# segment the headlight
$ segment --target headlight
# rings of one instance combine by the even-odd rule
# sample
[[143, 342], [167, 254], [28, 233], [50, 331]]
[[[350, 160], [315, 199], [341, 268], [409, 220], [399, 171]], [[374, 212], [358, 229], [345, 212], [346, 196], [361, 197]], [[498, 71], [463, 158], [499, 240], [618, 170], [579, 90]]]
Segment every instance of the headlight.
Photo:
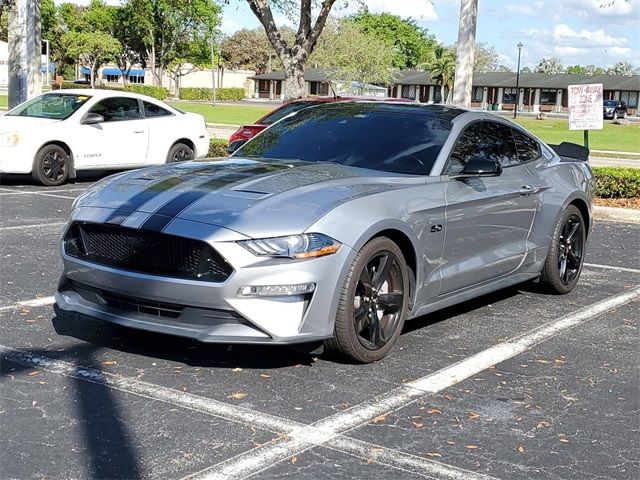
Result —
[[19, 132], [13, 132], [5, 133], [0, 135], [0, 146], [6, 147], [10, 147], [19, 144], [22, 138]]
[[239, 241], [238, 243], [255, 255], [260, 256], [285, 257], [299, 259], [314, 258], [336, 253], [340, 249], [341, 243], [325, 235], [317, 233], [306, 234], [250, 240]]

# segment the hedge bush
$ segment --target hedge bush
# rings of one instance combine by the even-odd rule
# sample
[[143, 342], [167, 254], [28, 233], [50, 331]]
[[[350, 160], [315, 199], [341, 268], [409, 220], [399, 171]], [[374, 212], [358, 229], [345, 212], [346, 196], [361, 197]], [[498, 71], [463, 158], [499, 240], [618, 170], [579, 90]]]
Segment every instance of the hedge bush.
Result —
[[[179, 88], [179, 97], [181, 100], [204, 101], [212, 100], [213, 97], [212, 92], [212, 88], [194, 88], [191, 87], [187, 88]], [[245, 99], [245, 90], [242, 88], [216, 88], [216, 99], [220, 101], [239, 101]]]
[[148, 85], [130, 84], [125, 86], [123, 90], [127, 92], [135, 93], [148, 96], [155, 98], [159, 100], [165, 100], [169, 95], [169, 91], [165, 87]]
[[210, 147], [208, 152], [207, 157], [211, 158], [220, 157], [227, 157], [228, 155], [227, 149], [228, 141], [223, 139], [219, 139], [212, 138], [210, 141]]
[[640, 197], [640, 169], [619, 167], [592, 167], [596, 177], [597, 185], [597, 196], [601, 198], [633, 198]]
[[51, 87], [52, 90], [67, 89], [88, 89], [92, 87], [88, 84], [76, 84], [70, 81], [64, 81], [59, 84], [55, 83], [52, 84]]

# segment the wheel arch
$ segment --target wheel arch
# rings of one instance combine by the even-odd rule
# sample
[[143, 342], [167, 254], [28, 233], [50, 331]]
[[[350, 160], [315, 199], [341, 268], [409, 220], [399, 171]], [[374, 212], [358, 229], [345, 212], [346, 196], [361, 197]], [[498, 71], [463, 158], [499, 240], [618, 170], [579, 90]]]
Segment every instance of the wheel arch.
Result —
[[190, 148], [195, 151], [195, 143], [191, 140], [185, 137], [184, 137], [175, 141], [171, 144], [170, 149], [174, 147], [176, 145], [180, 143], [182, 143], [186, 145]]
[[33, 162], [35, 162], [35, 156], [44, 148], [48, 146], [53, 145], [57, 146], [63, 149], [68, 156], [70, 161], [69, 170], [69, 178], [76, 178], [76, 173], [75, 164], [73, 152], [70, 147], [66, 142], [59, 140], [53, 140], [43, 143], [36, 151], [34, 157]]
[[589, 236], [592, 221], [589, 208], [587, 204], [582, 198], [576, 198], [569, 202], [567, 206], [572, 205], [576, 207], [580, 212], [585, 222], [587, 227], [585, 232], [587, 237]]

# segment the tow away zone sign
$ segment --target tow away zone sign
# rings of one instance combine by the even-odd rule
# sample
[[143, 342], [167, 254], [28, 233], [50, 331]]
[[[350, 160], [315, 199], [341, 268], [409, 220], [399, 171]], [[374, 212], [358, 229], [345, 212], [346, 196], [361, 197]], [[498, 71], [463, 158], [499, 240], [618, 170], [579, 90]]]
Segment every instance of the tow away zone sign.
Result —
[[569, 130], [578, 130], [603, 129], [603, 84], [584, 84], [582, 85], [568, 85], [568, 92]]

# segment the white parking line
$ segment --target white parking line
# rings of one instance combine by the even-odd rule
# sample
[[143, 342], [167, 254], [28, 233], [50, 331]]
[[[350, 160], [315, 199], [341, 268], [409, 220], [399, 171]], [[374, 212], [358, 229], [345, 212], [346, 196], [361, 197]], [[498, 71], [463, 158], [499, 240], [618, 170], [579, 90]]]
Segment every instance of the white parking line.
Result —
[[[226, 420], [255, 427], [288, 437], [292, 436], [307, 435], [309, 430], [315, 430], [313, 427], [291, 420], [169, 388], [142, 381], [72, 364], [61, 360], [56, 360], [40, 355], [35, 355], [0, 345], [0, 358], [33, 368], [40, 368], [51, 373], [79, 379], [106, 386], [128, 393], [159, 401]], [[328, 447], [365, 459], [369, 458], [394, 468], [410, 472], [415, 475], [431, 478], [436, 474], [439, 478], [484, 480], [489, 478], [460, 468], [449, 466], [433, 461], [358, 440], [347, 438], [342, 438], [326, 443]], [[266, 464], [262, 468], [268, 468], [272, 464]], [[265, 447], [278, 441], [268, 442]]]
[[587, 267], [601, 269], [605, 269], [619, 271], [634, 273], [640, 273], [640, 269], [637, 269], [625, 267], [621, 267], [608, 265], [604, 265], [588, 263], [584, 263], [584, 266]]
[[37, 298], [30, 300], [19, 302], [9, 305], [0, 307], [0, 312], [16, 310], [24, 308], [35, 307], [50, 305], [54, 303], [54, 296], [50, 296], [46, 297]]
[[48, 228], [59, 227], [63, 226], [66, 222], [56, 222], [52, 223], [42, 224], [21, 225], [4, 227], [0, 227], [0, 232], [5, 231], [9, 231], [26, 229], [39, 228]]
[[299, 431], [291, 432], [286, 440], [279, 442], [241, 454], [188, 477], [195, 479], [243, 479], [258, 473], [273, 464], [289, 458], [311, 448], [322, 445], [380, 416], [401, 408], [426, 395], [435, 393], [458, 383], [490, 367], [520, 354], [568, 329], [592, 319], [608, 311], [630, 302], [640, 297], [640, 287], [596, 303], [584, 309], [551, 322], [515, 338], [490, 348], [441, 370], [406, 384], [378, 397], [371, 402], [365, 402], [329, 417]]
[[51, 191], [51, 193], [47, 193], [38, 191], [24, 191], [26, 192], [19, 191], [15, 191], [10, 189], [6, 189], [0, 188], [0, 195], [30, 195], [28, 194], [34, 195], [50, 197], [58, 198], [75, 200], [76, 197], [67, 196], [61, 195], [55, 195], [54, 192], [56, 191]]

